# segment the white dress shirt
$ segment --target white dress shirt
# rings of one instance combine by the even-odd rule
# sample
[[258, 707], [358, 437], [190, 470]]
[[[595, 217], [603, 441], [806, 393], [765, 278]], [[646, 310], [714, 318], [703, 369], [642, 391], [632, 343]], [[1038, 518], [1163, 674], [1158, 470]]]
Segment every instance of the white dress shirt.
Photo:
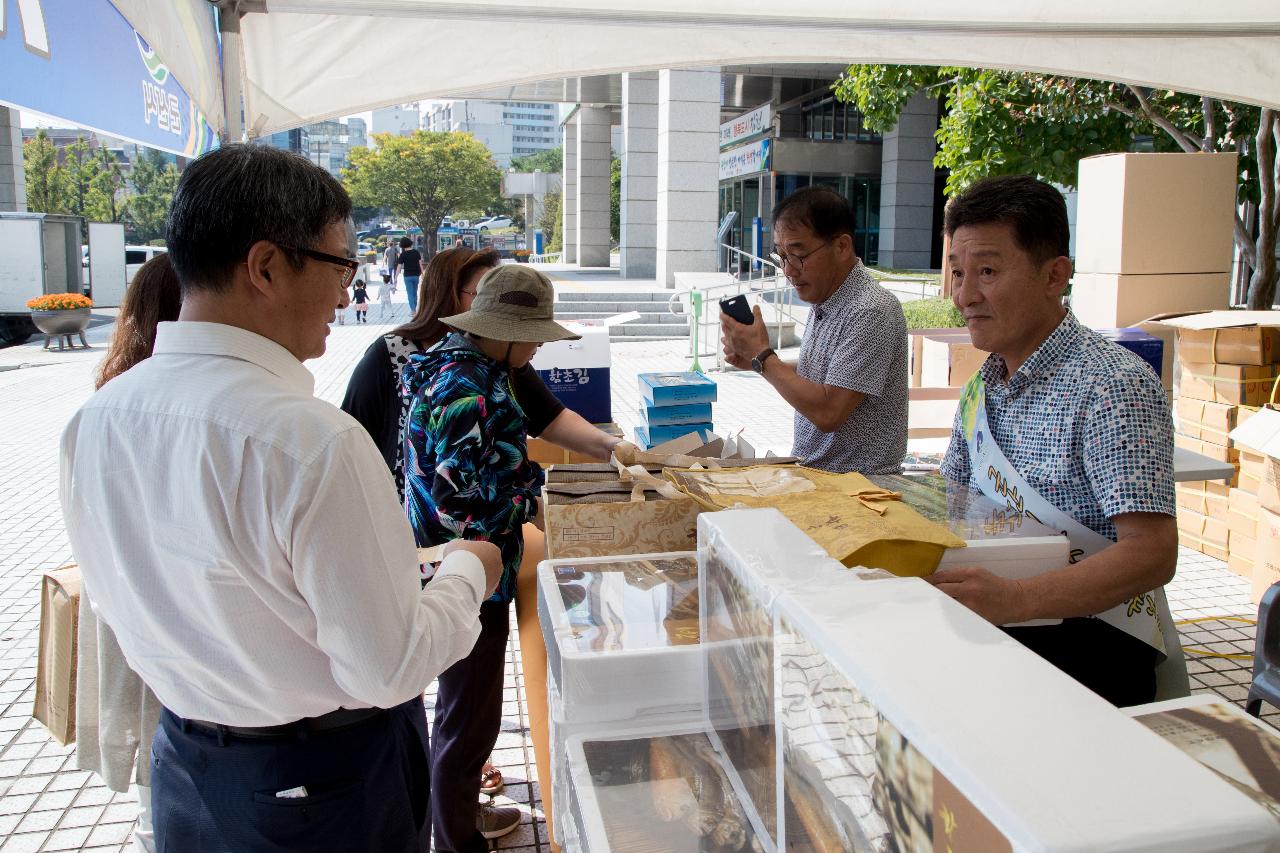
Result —
[[167, 707], [179, 716], [241, 726], [274, 725], [347, 707], [392, 707], [420, 694], [439, 673], [469, 652], [479, 634], [478, 611], [486, 592], [483, 565], [470, 553], [451, 554], [425, 592], [420, 586], [414, 538], [386, 464], [362, 426], [338, 408], [313, 396], [313, 376], [290, 352], [260, 335], [220, 323], [161, 323], [153, 356], [105, 385], [74, 415], [62, 438], [61, 497], [67, 531], [95, 612], [112, 628], [130, 665]]

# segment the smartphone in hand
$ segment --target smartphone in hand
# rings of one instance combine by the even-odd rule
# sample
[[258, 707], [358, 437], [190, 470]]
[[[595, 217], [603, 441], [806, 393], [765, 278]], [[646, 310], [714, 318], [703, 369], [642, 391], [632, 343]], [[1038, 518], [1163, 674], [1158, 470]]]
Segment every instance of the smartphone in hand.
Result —
[[754, 321], [754, 314], [749, 306], [745, 295], [741, 294], [733, 297], [719, 300], [722, 311], [737, 322], [744, 325], [751, 325]]

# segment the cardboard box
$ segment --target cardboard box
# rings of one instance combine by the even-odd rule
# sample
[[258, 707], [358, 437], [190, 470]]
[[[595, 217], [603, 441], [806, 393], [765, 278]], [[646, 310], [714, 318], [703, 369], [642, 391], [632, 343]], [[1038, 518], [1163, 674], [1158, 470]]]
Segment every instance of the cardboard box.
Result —
[[1115, 329], [1096, 329], [1101, 336], [1116, 343], [1131, 352], [1153, 369], [1158, 377], [1163, 378], [1164, 351], [1165, 345], [1163, 339], [1137, 327], [1128, 327]]
[[1216, 403], [1186, 396], [1179, 396], [1174, 403], [1179, 432], [1190, 437], [1227, 447], [1234, 447], [1234, 442], [1228, 435], [1238, 424], [1237, 418], [1240, 407], [1228, 404]]
[[1228, 517], [1229, 504], [1228, 489], [1225, 483], [1213, 481], [1199, 481], [1191, 483], [1175, 483], [1175, 499], [1178, 507], [1200, 515], [1207, 516], [1225, 523]]
[[[529, 459], [542, 465], [547, 465], [596, 462], [601, 461], [582, 454], [564, 449], [546, 440], [530, 437], [527, 443], [527, 451]], [[623, 433], [616, 423], [596, 423], [594, 426], [611, 435], [622, 438]]]
[[1228, 503], [1227, 524], [1234, 537], [1238, 536], [1252, 539], [1256, 539], [1259, 513], [1259, 505], [1257, 495], [1237, 488], [1231, 488]]
[[941, 336], [925, 336], [922, 340], [922, 353], [921, 386], [930, 388], [963, 386], [979, 370], [990, 354], [975, 347], [969, 340], [967, 333], [964, 338], [949, 335]]
[[668, 372], [666, 373], [646, 373], [638, 374], [637, 378], [643, 400], [649, 406], [660, 406], [715, 402], [717, 398], [717, 384], [703, 374], [688, 372]]
[[542, 344], [531, 363], [553, 395], [568, 408], [576, 412], [592, 424], [612, 421], [610, 363], [610, 339], [608, 326], [565, 323], [566, 327], [583, 337], [576, 341], [565, 340]]
[[1280, 365], [1239, 365], [1179, 362], [1180, 395], [1214, 402], [1255, 407], [1264, 405], [1269, 401], [1273, 385], [1280, 374]]
[[1253, 567], [1253, 602], [1258, 602], [1267, 589], [1273, 584], [1280, 581], [1280, 515], [1262, 508], [1259, 515], [1259, 532]]
[[713, 436], [715, 427], [710, 423], [690, 423], [682, 424], [639, 426], [635, 427], [635, 436], [637, 445], [644, 450], [650, 450], [657, 446], [687, 435], [695, 434], [703, 441], [709, 441]]
[[1240, 456], [1238, 464], [1239, 473], [1237, 486], [1245, 491], [1251, 492], [1256, 495], [1259, 491], [1266, 461], [1266, 457], [1259, 454], [1242, 445], [1238, 445]]
[[1175, 375], [1174, 360], [1176, 331], [1172, 327], [1165, 325], [1162, 321], [1167, 318], [1180, 315], [1176, 313], [1162, 313], [1147, 318], [1140, 322], [1135, 324], [1134, 327], [1161, 340], [1163, 345], [1162, 352], [1162, 364], [1160, 374], [1164, 387], [1171, 392]]
[[1200, 454], [1212, 459], [1227, 463], [1235, 463], [1238, 458], [1238, 451], [1234, 448], [1229, 448], [1219, 444], [1194, 438], [1179, 432], [1174, 435], [1175, 445]]
[[549, 559], [651, 553], [691, 550], [696, 547], [696, 522], [702, 506], [687, 496], [667, 497], [650, 488], [644, 488], [636, 495], [631, 484], [613, 482], [546, 484], [543, 489], [544, 514], [547, 554]]
[[[1280, 311], [1248, 313], [1274, 315], [1275, 326], [1260, 325], [1237, 327], [1178, 328], [1178, 359], [1193, 363], [1223, 363], [1245, 365], [1262, 365], [1276, 363], [1280, 359]], [[1239, 312], [1209, 312], [1212, 317], [1243, 313]], [[1231, 322], [1229, 315], [1223, 322]]]
[[909, 387], [922, 387], [923, 342], [925, 337], [944, 338], [950, 337], [957, 340], [970, 341], [970, 336], [967, 328], [936, 328], [928, 329], [908, 330], [909, 343], [910, 375]]
[[1228, 554], [1229, 534], [1225, 519], [1218, 519], [1180, 507], [1177, 511], [1177, 524], [1179, 531], [1179, 541], [1183, 545], [1220, 560], [1226, 560]]
[[[1089, 273], [1155, 274], [1224, 272], [1231, 269], [1237, 176], [1235, 154], [1181, 153], [1127, 153], [1092, 156], [1079, 162], [1075, 267]], [[1128, 325], [1131, 320], [1108, 325]], [[1176, 310], [1171, 304], [1162, 310]]]
[[1196, 312], [1229, 307], [1230, 272], [1137, 275], [1087, 271], [1077, 263], [1070, 294], [1071, 310], [1082, 324], [1095, 329], [1109, 329], [1134, 326], [1155, 314], [1166, 312]]
[[[1226, 563], [1228, 570], [1245, 579], [1252, 580], [1254, 575], [1254, 559], [1256, 555], [1256, 539], [1252, 543], [1252, 550], [1233, 550], [1229, 552]], [[1241, 544], [1242, 548], [1247, 548], [1246, 541], [1242, 539]]]
[[661, 406], [640, 406], [638, 411], [643, 423], [649, 427], [684, 424], [702, 424], [712, 422], [712, 406], [708, 403], [696, 404]]
[[1247, 455], [1251, 469], [1256, 473], [1258, 501], [1260, 508], [1280, 514], [1280, 410], [1268, 408], [1256, 412], [1232, 432], [1232, 438], [1249, 451]]
[[78, 641], [77, 631], [80, 594], [80, 572], [77, 566], [71, 566], [45, 573], [42, 582], [35, 702], [32, 716], [44, 724], [59, 743], [66, 745], [75, 741], [76, 681]]

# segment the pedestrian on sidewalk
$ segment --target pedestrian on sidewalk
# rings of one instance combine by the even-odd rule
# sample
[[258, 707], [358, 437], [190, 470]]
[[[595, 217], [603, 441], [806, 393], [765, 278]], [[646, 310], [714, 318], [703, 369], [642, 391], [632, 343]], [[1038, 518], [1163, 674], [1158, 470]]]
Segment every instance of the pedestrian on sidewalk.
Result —
[[357, 279], [354, 284], [352, 302], [354, 303], [356, 319], [357, 323], [367, 323], [367, 315], [369, 299], [365, 283], [362, 279]]
[[392, 302], [392, 293], [395, 291], [390, 282], [384, 279], [378, 290], [378, 299], [381, 306], [381, 319], [385, 320], [390, 315], [393, 313]]
[[156, 848], [191, 852], [263, 849], [423, 852], [430, 842], [428, 740], [421, 692], [439, 673], [469, 653], [479, 633], [477, 612], [502, 575], [500, 552], [489, 543], [454, 543], [428, 589], [420, 590], [414, 538], [372, 442], [354, 420], [314, 396], [314, 378], [302, 363], [323, 353], [335, 307], [343, 306], [357, 268], [346, 237], [351, 201], [337, 180], [302, 157], [265, 146], [230, 144], [191, 162], [179, 182], [169, 213], [166, 240], [184, 294], [179, 322], [159, 324], [153, 356], [109, 382], [75, 413], [62, 436], [61, 498], [67, 530], [95, 614], [112, 630], [128, 662], [164, 705], [151, 751]]
[[[78, 769], [98, 773], [108, 789], [125, 794], [132, 786], [139, 803], [139, 814], [132, 836], [134, 853], [154, 853], [156, 848], [151, 803], [151, 767], [148, 750], [158, 724], [161, 707], [158, 699], [128, 664], [113, 631], [97, 617], [86, 590], [82, 589], [78, 612], [76, 698], [76, 760]], [[178, 319], [182, 292], [167, 253], [161, 253], [143, 265], [129, 284], [120, 308], [110, 346], [95, 376], [95, 390], [152, 355], [158, 323]]]
[[397, 281], [397, 264], [400, 252], [399, 244], [393, 239], [388, 239], [386, 247], [383, 253], [383, 259], [385, 268], [390, 275], [389, 281], [394, 288]]
[[[413, 248], [413, 244], [409, 237], [401, 238], [400, 245], [401, 251], [395, 262], [397, 266], [403, 267], [403, 276], [411, 313], [416, 312], [419, 298], [419, 283], [422, 272], [422, 255], [417, 249]], [[395, 267], [392, 267], [392, 280], [395, 281]]]

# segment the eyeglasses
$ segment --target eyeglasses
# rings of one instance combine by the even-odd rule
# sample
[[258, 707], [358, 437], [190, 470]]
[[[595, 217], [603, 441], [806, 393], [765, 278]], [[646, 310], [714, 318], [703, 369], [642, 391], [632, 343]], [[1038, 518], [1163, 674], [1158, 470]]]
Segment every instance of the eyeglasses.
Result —
[[811, 257], [826, 247], [832, 245], [833, 240], [828, 240], [821, 246], [811, 251], [804, 255], [788, 254], [775, 251], [771, 253], [771, 257], [777, 264], [780, 269], [790, 264], [797, 271], [802, 272], [806, 261]]
[[315, 260], [343, 268], [343, 277], [341, 285], [343, 289], [349, 287], [353, 281], [360, 267], [360, 262], [356, 260], [333, 255], [316, 250], [279, 244], [284, 248], [300, 253]]

